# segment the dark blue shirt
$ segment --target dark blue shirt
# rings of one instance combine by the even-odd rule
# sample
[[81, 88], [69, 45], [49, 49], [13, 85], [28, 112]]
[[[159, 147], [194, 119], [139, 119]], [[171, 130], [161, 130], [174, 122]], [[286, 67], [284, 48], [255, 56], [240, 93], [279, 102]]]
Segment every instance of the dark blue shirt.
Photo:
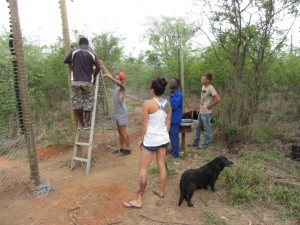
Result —
[[182, 94], [179, 88], [173, 93], [172, 91], [170, 94], [169, 102], [170, 102], [172, 109], [172, 113], [171, 122], [172, 124], [176, 124], [181, 123], [182, 119], [182, 100]]

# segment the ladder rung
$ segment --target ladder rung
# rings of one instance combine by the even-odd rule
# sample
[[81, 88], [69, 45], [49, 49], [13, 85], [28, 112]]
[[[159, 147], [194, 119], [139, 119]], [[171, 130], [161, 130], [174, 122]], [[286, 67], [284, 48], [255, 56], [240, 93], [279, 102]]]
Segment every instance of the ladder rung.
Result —
[[79, 161], [88, 162], [88, 159], [84, 158], [77, 157], [73, 157], [73, 160]]
[[89, 146], [89, 143], [81, 142], [75, 142], [76, 145], [83, 146]]

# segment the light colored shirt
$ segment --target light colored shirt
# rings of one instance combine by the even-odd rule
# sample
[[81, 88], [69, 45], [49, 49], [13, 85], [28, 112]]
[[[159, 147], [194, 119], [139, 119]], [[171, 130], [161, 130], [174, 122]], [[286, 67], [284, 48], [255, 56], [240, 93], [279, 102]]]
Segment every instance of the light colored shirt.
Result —
[[210, 114], [212, 113], [212, 109], [207, 109], [207, 106], [213, 102], [213, 96], [217, 94], [217, 93], [214, 87], [210, 84], [206, 87], [204, 84], [202, 87], [201, 93], [200, 108], [200, 114]]
[[154, 98], [155, 102], [156, 101], [160, 108], [154, 113], [148, 115], [148, 122], [146, 131], [144, 137], [143, 142], [143, 146], [154, 147], [169, 143], [170, 139], [169, 140], [169, 135], [166, 124], [167, 112], [167, 107], [169, 103], [165, 99], [158, 101], [158, 100]]

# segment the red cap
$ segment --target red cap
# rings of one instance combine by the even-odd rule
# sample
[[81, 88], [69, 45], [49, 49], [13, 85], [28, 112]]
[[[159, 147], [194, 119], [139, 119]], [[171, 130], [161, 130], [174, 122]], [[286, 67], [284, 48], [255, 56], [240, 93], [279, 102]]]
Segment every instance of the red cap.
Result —
[[122, 72], [120, 72], [116, 75], [118, 75], [119, 79], [123, 81], [123, 79], [124, 81], [126, 77], [124, 73]]

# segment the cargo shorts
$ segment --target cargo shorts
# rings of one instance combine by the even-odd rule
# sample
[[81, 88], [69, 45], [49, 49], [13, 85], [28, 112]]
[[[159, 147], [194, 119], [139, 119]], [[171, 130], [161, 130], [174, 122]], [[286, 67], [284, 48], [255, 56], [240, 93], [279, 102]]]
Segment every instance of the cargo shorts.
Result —
[[78, 109], [82, 108], [86, 111], [92, 111], [93, 109], [95, 99], [94, 96], [94, 86], [93, 84], [89, 82], [77, 81], [72, 81], [71, 87], [72, 91], [71, 99], [72, 105], [74, 109]]

